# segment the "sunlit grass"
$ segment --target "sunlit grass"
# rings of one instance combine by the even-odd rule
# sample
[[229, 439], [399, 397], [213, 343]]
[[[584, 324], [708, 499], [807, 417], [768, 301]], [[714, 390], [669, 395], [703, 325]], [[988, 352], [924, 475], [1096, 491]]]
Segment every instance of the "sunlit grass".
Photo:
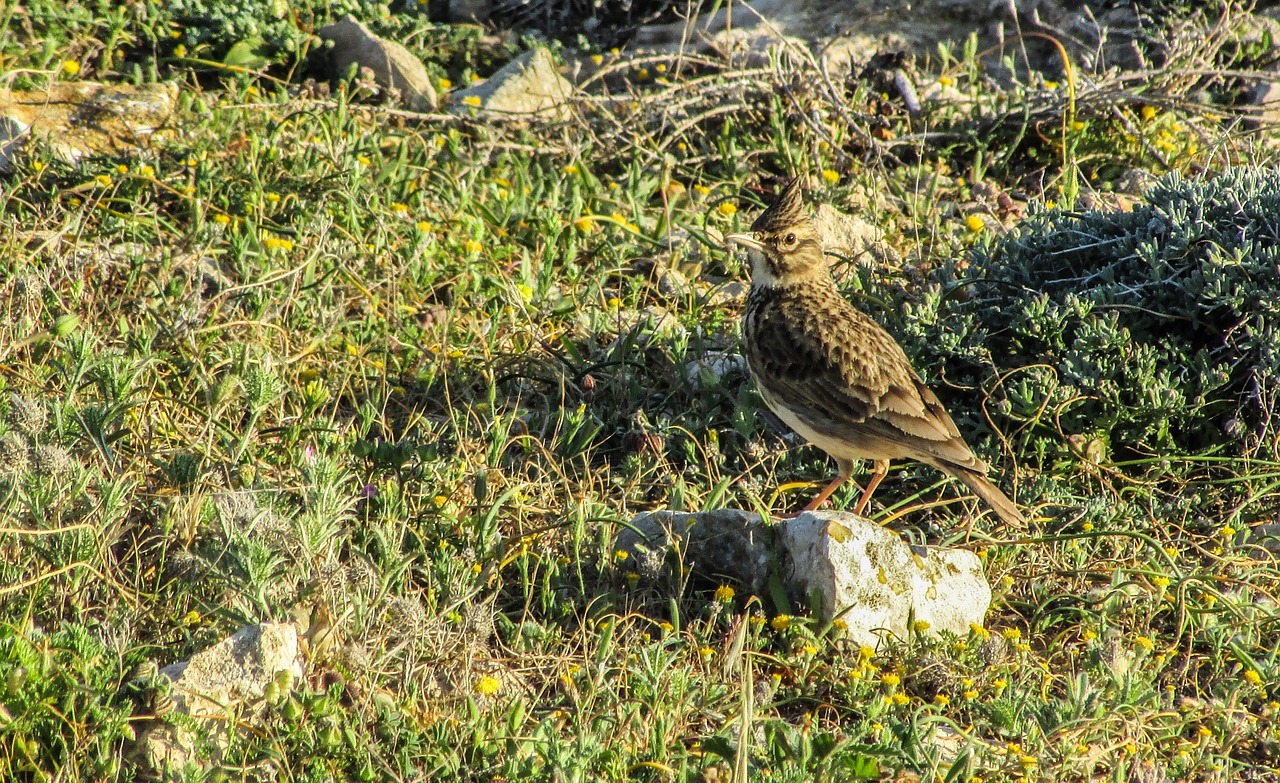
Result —
[[[337, 84], [323, 97], [299, 93], [289, 49], [265, 79], [186, 62], [222, 56], [185, 29], [175, 38], [134, 18], [28, 3], [51, 21], [47, 40], [0, 44], [0, 53], [42, 70], [23, 79], [145, 80], [162, 71], [184, 85], [174, 133], [135, 153], [68, 166], [37, 141], [23, 150], [0, 201], [0, 717], [0, 778], [134, 779], [125, 751], [142, 708], [122, 688], [138, 663], [182, 661], [249, 622], [286, 619], [321, 606], [339, 620], [340, 640], [311, 666], [338, 675], [277, 688], [255, 728], [237, 735], [221, 764], [223, 779], [401, 779], [726, 780], [740, 758], [773, 780], [878, 780], [902, 770], [959, 781], [1134, 779], [1150, 766], [1172, 779], [1263, 779], [1275, 769], [1280, 703], [1275, 597], [1280, 570], [1257, 536], [1274, 511], [1278, 467], [1261, 454], [1172, 454], [1120, 459], [1087, 438], [1045, 453], [1055, 421], [1042, 396], [1045, 371], [994, 354], [982, 388], [941, 388], [975, 442], [1036, 513], [1030, 530], [994, 530], [926, 467], [897, 464], [876, 509], [980, 552], [997, 597], [987, 627], [944, 641], [923, 634], [858, 649], [806, 615], [804, 597], [756, 596], [707, 574], [669, 595], [614, 549], [612, 536], [637, 510], [795, 503], [779, 484], [824, 480], [832, 467], [813, 449], [788, 448], [763, 418], [741, 372], [707, 384], [686, 366], [711, 351], [736, 351], [740, 302], [716, 292], [746, 274], [717, 237], [748, 225], [783, 172], [812, 171], [817, 196], [886, 230], [884, 255], [841, 265], [848, 294], [899, 333], [937, 308], [932, 273], [1020, 220], [1009, 192], [1036, 203], [1060, 198], [1058, 134], [1030, 149], [1009, 123], [981, 126], [967, 108], [932, 106], [930, 123], [951, 133], [939, 144], [914, 143], [906, 114], [875, 120], [904, 145], [874, 144], [861, 86], [851, 82], [827, 127], [787, 120], [784, 71], [741, 74], [709, 61], [678, 77], [656, 59], [600, 55], [599, 89], [569, 126], [498, 129], [463, 120], [408, 120]], [[1150, 151], [1207, 165], [1204, 114], [1131, 104], [1120, 119], [1085, 115], [1070, 129], [1081, 169], [1109, 182], [1117, 161], [1161, 170]], [[1062, 112], [1054, 89], [989, 84], [971, 54], [946, 64], [948, 79], [1007, 121], [1020, 101]], [[432, 76], [456, 86], [501, 56], [461, 31], [431, 49]], [[903, 339], [922, 369], [956, 358], [977, 366], [973, 344], [940, 328], [934, 340]], [[702, 91], [687, 124], [661, 120], [678, 78]], [[1218, 162], [1230, 147], [1273, 159], [1267, 143], [1213, 131]], [[91, 46], [114, 31], [132, 47], [122, 61]]]

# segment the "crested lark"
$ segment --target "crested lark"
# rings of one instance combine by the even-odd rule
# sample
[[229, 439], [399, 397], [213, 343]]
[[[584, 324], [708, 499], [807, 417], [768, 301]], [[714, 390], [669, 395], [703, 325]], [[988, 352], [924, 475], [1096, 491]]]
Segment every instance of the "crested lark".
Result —
[[747, 247], [751, 265], [751, 286], [743, 321], [745, 354], [763, 400], [790, 427], [836, 459], [840, 474], [804, 508], [813, 511], [851, 476], [855, 459], [873, 459], [874, 471], [853, 512], [862, 513], [892, 459], [913, 458], [953, 475], [973, 491], [1007, 524], [1025, 521], [1015, 504], [984, 476], [988, 467], [970, 451], [945, 408], [912, 368], [905, 353], [888, 332], [841, 297], [829, 272], [817, 230], [805, 211], [799, 179], [791, 179], [778, 198], [751, 226], [751, 233], [731, 235], [726, 240]]

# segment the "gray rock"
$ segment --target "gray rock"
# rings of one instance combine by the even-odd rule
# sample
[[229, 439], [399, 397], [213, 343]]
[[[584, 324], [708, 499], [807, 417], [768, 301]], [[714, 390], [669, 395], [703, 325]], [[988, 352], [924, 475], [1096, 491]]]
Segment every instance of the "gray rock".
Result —
[[346, 15], [341, 20], [318, 30], [319, 36], [334, 43], [331, 59], [337, 75], [342, 76], [353, 63], [371, 70], [377, 84], [384, 89], [398, 92], [402, 104], [415, 111], [433, 111], [437, 104], [437, 95], [423, 64], [401, 44], [378, 37], [351, 15]]
[[[240, 724], [260, 705], [269, 686], [282, 680], [293, 682], [303, 677], [303, 663], [296, 626], [286, 623], [269, 623], [245, 627], [216, 645], [193, 656], [190, 660], [170, 665], [159, 672], [160, 683], [169, 682], [163, 698], [164, 710], [156, 709], [163, 719], [153, 721], [138, 733], [138, 748], [145, 763], [158, 772], [175, 771], [190, 763], [205, 761], [216, 762], [229, 743], [231, 728]], [[206, 758], [205, 742], [213, 742], [213, 758]], [[171, 721], [170, 716], [184, 715], [193, 720]]]
[[492, 9], [492, 0], [448, 0], [448, 18], [451, 23], [483, 23], [488, 20]]
[[1280, 125], [1280, 83], [1270, 80], [1256, 82], [1248, 92], [1249, 103], [1254, 107], [1249, 113], [1248, 121], [1254, 128]]
[[959, 635], [968, 634], [971, 624], [982, 626], [992, 596], [978, 557], [970, 551], [930, 547], [927, 553], [919, 556], [897, 534], [861, 517], [846, 512], [808, 512], [781, 525], [778, 533], [790, 586], [804, 595], [815, 593], [821, 598], [824, 622], [839, 618], [846, 623], [848, 636], [857, 643], [875, 646], [882, 634], [889, 633], [906, 639], [909, 622], [927, 622], [924, 633], [950, 632]]
[[573, 90], [572, 84], [560, 74], [551, 53], [546, 48], [538, 47], [517, 57], [484, 82], [453, 93], [449, 111], [465, 115], [473, 112], [490, 119], [524, 119], [532, 116], [554, 119], [564, 118]]
[[628, 553], [628, 559], [644, 579], [657, 582], [665, 576], [677, 579], [692, 571], [709, 580], [732, 581], [758, 592], [764, 588], [769, 575], [769, 564], [774, 555], [772, 533], [757, 514], [735, 509], [724, 509], [697, 513], [685, 513], [666, 511], [647, 512], [637, 515], [618, 533], [614, 547]]
[[1247, 536], [1247, 543], [1261, 547], [1274, 555], [1280, 555], [1280, 523], [1262, 523], [1249, 530]]

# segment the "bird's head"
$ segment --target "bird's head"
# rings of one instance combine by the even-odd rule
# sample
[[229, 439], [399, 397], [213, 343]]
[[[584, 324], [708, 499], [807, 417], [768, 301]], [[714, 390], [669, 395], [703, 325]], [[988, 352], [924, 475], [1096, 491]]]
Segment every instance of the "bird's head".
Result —
[[804, 208], [803, 193], [799, 178], [792, 178], [783, 188], [776, 201], [755, 220], [748, 233], [728, 235], [725, 240], [746, 247], [751, 263], [752, 286], [784, 286], [826, 273], [827, 266], [817, 230]]

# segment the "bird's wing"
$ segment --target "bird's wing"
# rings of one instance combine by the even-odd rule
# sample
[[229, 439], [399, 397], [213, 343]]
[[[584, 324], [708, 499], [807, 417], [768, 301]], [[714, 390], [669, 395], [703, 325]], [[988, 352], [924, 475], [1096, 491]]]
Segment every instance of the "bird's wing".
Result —
[[759, 382], [768, 386], [768, 392], [791, 403], [797, 414], [820, 429], [840, 428], [854, 438], [872, 437], [906, 446], [919, 458], [949, 462], [980, 470], [986, 467], [970, 451], [951, 418], [936, 396], [918, 377], [902, 349], [885, 330], [836, 294], [817, 311], [820, 317], [787, 317], [779, 311], [758, 321], [748, 357], [757, 365]]

